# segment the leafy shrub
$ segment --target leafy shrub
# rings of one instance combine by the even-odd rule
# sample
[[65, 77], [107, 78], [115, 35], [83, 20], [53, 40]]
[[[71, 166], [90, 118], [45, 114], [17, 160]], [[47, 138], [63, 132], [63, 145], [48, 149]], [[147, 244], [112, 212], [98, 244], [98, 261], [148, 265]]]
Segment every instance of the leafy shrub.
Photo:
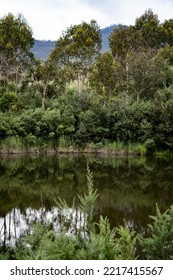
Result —
[[144, 258], [148, 259], [159, 260], [164, 260], [173, 259], [173, 207], [172, 205], [169, 209], [162, 214], [160, 211], [158, 207], [157, 206], [156, 212], [156, 216], [151, 216], [153, 223], [149, 224], [150, 236], [151, 237], [145, 238], [141, 238], [140, 236], [140, 242], [142, 246], [142, 250], [144, 254]]
[[20, 99], [19, 98], [15, 93], [11, 92], [7, 93], [9, 94], [3, 94], [3, 95], [0, 99], [0, 110], [4, 112], [10, 110], [16, 111], [21, 105]]

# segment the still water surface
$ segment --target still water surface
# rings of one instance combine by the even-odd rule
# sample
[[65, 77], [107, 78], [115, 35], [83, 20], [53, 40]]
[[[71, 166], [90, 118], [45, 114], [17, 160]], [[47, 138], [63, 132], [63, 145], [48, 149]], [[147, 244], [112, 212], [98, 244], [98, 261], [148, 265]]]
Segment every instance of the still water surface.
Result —
[[100, 215], [107, 216], [112, 226], [124, 225], [124, 221], [130, 227], [140, 232], [146, 232], [146, 226], [152, 220], [148, 216], [155, 214], [157, 203], [162, 211], [166, 210], [173, 202], [173, 159], [163, 158], [152, 159], [148, 158], [124, 157], [105, 157], [65, 156], [43, 156], [39, 157], [19, 156], [8, 157], [0, 157], [0, 246], [15, 242], [16, 238], [20, 237], [29, 224], [33, 221], [42, 220], [50, 220], [54, 219], [54, 227], [59, 226], [58, 223], [58, 208], [55, 200], [59, 197], [65, 198], [69, 206], [69, 210], [73, 212], [72, 207], [73, 198], [77, 197], [87, 191], [87, 183], [86, 176], [87, 162], [89, 162], [90, 169], [93, 173], [94, 185], [98, 190], [99, 196], [96, 205], [94, 216], [96, 222]]

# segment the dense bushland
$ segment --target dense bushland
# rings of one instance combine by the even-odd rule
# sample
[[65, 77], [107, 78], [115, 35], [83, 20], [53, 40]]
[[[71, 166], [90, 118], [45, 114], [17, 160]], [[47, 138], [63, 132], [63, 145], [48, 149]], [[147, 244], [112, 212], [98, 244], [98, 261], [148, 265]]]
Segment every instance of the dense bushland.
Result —
[[0, 128], [1, 148], [11, 146], [11, 148], [27, 147], [48, 147], [56, 148], [61, 145], [72, 146], [83, 146], [88, 143], [94, 143], [101, 148], [109, 142], [122, 142], [126, 144], [142, 143], [150, 152], [161, 149], [173, 150], [173, 113], [172, 113], [173, 99], [171, 96], [165, 100], [165, 94], [171, 95], [171, 89], [165, 89], [159, 91], [159, 96], [152, 101], [144, 101], [136, 102], [129, 100], [127, 105], [122, 99], [113, 98], [106, 103], [102, 96], [95, 96], [95, 94], [87, 91], [80, 94], [75, 92], [55, 98], [49, 101], [46, 109], [40, 108], [23, 108], [18, 110], [14, 107], [23, 105], [23, 96], [16, 96], [10, 95], [0, 98], [4, 109], [4, 103], [3, 99], [7, 100], [8, 106], [11, 106], [11, 109], [5, 112], [0, 112]]
[[89, 144], [98, 149], [119, 143], [119, 147], [125, 146], [127, 151], [130, 147], [140, 144], [139, 153], [153, 153], [157, 150], [173, 150], [173, 70], [172, 66], [173, 28], [172, 20], [167, 20], [161, 24], [157, 16], [149, 9], [141, 17], [137, 18], [134, 26], [116, 26], [109, 37], [110, 51], [101, 54], [101, 33], [96, 21], [92, 20], [89, 24], [85, 22], [69, 27], [57, 41], [54, 49], [46, 61], [35, 60], [30, 50], [33, 43], [32, 32], [26, 21], [22, 16], [16, 17], [10, 14], [0, 20], [1, 37], [0, 58], [1, 65], [0, 72], [0, 152], [26, 150], [32, 148], [56, 149], [58, 147], [72, 147], [83, 148]]

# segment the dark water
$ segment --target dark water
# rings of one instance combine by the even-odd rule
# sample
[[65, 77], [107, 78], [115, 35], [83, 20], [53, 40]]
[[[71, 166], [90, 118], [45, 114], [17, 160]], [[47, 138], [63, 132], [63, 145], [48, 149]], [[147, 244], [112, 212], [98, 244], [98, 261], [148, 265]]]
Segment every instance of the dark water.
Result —
[[87, 188], [86, 172], [87, 162], [89, 162], [90, 169], [93, 173], [94, 185], [98, 190], [99, 194], [93, 218], [97, 221], [100, 215], [108, 217], [112, 227], [126, 223], [130, 227], [140, 232], [146, 232], [146, 226], [151, 220], [148, 216], [155, 214], [157, 203], [162, 211], [166, 210], [173, 202], [173, 159], [163, 158], [152, 159], [129, 157], [116, 158], [110, 157], [86, 157], [82, 156], [78, 157], [66, 156], [61, 157], [53, 156], [31, 157], [12, 156], [14, 157], [0, 157], [0, 246], [10, 243], [14, 243], [15, 239], [19, 237], [27, 227], [30, 222], [43, 219], [50, 220], [53, 216], [58, 215], [58, 208], [55, 200], [59, 197], [64, 198], [72, 209], [73, 198], [86, 192]]

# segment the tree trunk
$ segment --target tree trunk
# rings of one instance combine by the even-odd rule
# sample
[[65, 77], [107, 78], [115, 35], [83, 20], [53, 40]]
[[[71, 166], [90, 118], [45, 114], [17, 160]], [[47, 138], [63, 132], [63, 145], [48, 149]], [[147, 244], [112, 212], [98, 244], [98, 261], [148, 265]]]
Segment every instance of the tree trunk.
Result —
[[139, 102], [140, 98], [140, 93], [141, 92], [137, 91], [137, 102]]
[[129, 90], [129, 83], [128, 85], [129, 81], [129, 65], [127, 60], [126, 64], [125, 69], [126, 67], [126, 84], [127, 82], [126, 87], [126, 93], [128, 96]]
[[19, 71], [18, 70], [18, 66], [16, 66], [15, 80], [15, 92], [17, 95], [17, 88], [18, 82], [18, 78], [19, 74], [18, 76]]
[[79, 93], [81, 93], [81, 89], [82, 85], [81, 76], [80, 69], [78, 72], [78, 89]]
[[42, 101], [42, 107], [44, 110], [45, 106], [46, 95], [47, 87], [47, 82], [44, 87]]
[[9, 88], [9, 74], [7, 69], [6, 78], [6, 94], [8, 94]]

